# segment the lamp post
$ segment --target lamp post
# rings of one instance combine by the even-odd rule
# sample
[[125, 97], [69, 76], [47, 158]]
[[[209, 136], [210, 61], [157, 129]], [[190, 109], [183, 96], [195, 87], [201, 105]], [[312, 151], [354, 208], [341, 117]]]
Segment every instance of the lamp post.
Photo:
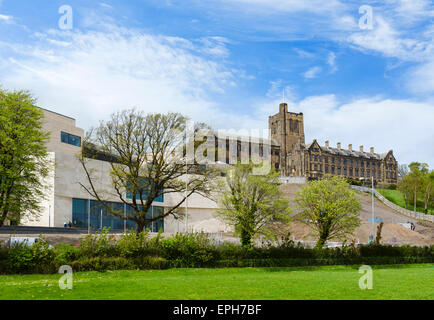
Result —
[[186, 177], [185, 194], [186, 212], [186, 217], [185, 228], [187, 234], [188, 232], [188, 169], [187, 154], [186, 156]]
[[371, 179], [372, 183], [372, 240], [374, 240], [375, 228], [375, 224], [374, 201], [374, 178], [372, 175]]

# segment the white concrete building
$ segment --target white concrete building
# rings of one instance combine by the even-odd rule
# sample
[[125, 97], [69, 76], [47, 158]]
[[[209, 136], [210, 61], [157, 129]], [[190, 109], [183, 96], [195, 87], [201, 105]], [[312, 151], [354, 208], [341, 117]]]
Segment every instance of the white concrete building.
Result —
[[[122, 230], [133, 227], [133, 223], [107, 214], [103, 208], [94, 199], [90, 199], [88, 194], [80, 184], [89, 185], [84, 170], [77, 156], [81, 149], [84, 136], [84, 130], [76, 127], [75, 119], [44, 109], [44, 116], [43, 129], [51, 133], [47, 148], [53, 163], [52, 175], [46, 180], [47, 186], [47, 199], [42, 202], [43, 210], [40, 217], [32, 220], [28, 219], [22, 221], [21, 224], [32, 226], [48, 226], [63, 227], [65, 223], [71, 222], [74, 227], [97, 229], [101, 227], [109, 227]], [[227, 232], [231, 229], [219, 221], [214, 215], [218, 205], [213, 201], [198, 195], [194, 195], [188, 198], [188, 230], [212, 232]], [[88, 165], [95, 170], [94, 175], [100, 177], [94, 184], [107, 195], [114, 194], [104, 199], [112, 202], [116, 208], [123, 209], [126, 215], [129, 209], [122, 204], [112, 188], [109, 174], [110, 164], [105, 161], [90, 159]], [[186, 231], [186, 219], [182, 221], [167, 217], [164, 221], [156, 222], [152, 227], [153, 231], [157, 231], [161, 228], [166, 232]], [[154, 202], [152, 210], [162, 210], [173, 205], [180, 196], [175, 194], [166, 194], [164, 198]]]

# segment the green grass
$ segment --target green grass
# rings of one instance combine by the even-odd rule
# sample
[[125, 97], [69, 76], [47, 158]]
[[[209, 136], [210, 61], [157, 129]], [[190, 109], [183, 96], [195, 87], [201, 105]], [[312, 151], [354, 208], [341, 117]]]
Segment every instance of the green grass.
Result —
[[[387, 199], [397, 205], [403, 208], [405, 208], [405, 202], [404, 198], [402, 194], [399, 190], [381, 189], [377, 189], [377, 191]], [[418, 199], [416, 207], [416, 211], [419, 212], [424, 213], [424, 210], [423, 203], [422, 199]], [[413, 210], [413, 205], [411, 199], [408, 203], [407, 209], [409, 210]], [[434, 214], [434, 209], [428, 209], [428, 213], [430, 214]]]
[[295, 267], [291, 268], [238, 268], [216, 269], [178, 269], [142, 271], [84, 272], [74, 274], [74, 286], [72, 290], [59, 290], [58, 281], [61, 275], [12, 275], [0, 276], [0, 299], [169, 299], [276, 299], [434, 299], [434, 264], [419, 264], [413, 265], [373, 266], [373, 290], [361, 290], [358, 285], [359, 279], [362, 275], [358, 273], [358, 266]]

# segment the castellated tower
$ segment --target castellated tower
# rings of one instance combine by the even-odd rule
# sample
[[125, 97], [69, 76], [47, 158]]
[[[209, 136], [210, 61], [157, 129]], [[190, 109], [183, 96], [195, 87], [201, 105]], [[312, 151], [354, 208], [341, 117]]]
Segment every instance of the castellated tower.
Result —
[[288, 112], [288, 107], [286, 103], [281, 103], [279, 106], [279, 113], [269, 117], [269, 124], [270, 138], [276, 142], [280, 147], [281, 156], [280, 159], [280, 167], [283, 175], [288, 176], [289, 174], [289, 158], [298, 144], [304, 144], [305, 142], [304, 128], [303, 117], [303, 113], [296, 113]]

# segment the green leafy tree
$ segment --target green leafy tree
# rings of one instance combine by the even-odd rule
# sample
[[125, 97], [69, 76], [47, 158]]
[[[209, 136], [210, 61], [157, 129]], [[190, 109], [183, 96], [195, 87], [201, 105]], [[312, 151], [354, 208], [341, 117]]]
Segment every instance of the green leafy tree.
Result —
[[360, 214], [361, 206], [360, 202], [354, 195], [354, 191], [350, 189], [348, 184], [343, 177], [334, 177], [327, 175], [322, 179], [317, 181], [312, 181], [297, 194], [295, 201], [299, 212], [296, 216], [296, 219], [308, 225], [314, 232], [318, 238], [316, 246], [320, 248], [331, 238], [343, 239], [352, 234], [356, 228], [360, 225]]
[[410, 169], [410, 173], [408, 174], [409, 178], [409, 184], [412, 191], [413, 197], [414, 212], [415, 210], [416, 212], [418, 193], [424, 193], [424, 183], [425, 177], [428, 173], [428, 164], [425, 163], [413, 162], [408, 165]]
[[422, 190], [423, 190], [424, 210], [425, 214], [428, 214], [428, 210], [433, 197], [434, 197], [434, 170], [430, 172], [426, 172], [423, 177]]
[[43, 179], [49, 175], [50, 169], [50, 164], [45, 144], [48, 138], [48, 134], [42, 131], [42, 122], [43, 112], [35, 105], [36, 101], [28, 91], [9, 91], [0, 89], [0, 227], [7, 221], [18, 224], [25, 214], [30, 218], [36, 218], [40, 216], [41, 207], [40, 203], [46, 196], [47, 187], [43, 183]]
[[291, 211], [289, 207], [289, 201], [283, 198], [279, 187], [280, 183], [279, 179], [280, 175], [278, 172], [272, 171], [264, 175], [259, 175], [251, 174], [255, 165], [238, 164], [228, 171], [226, 178], [220, 181], [220, 195], [219, 200], [221, 209], [217, 211], [221, 219], [230, 225], [234, 226], [237, 233], [239, 234], [242, 245], [248, 247], [252, 247], [252, 240], [256, 235], [261, 234], [271, 237], [275, 237], [272, 226], [276, 223], [289, 223]]
[[405, 175], [398, 183], [397, 188], [402, 194], [404, 198], [405, 204], [405, 205], [406, 210], [408, 205], [409, 200], [413, 197], [412, 179], [409, 175]]

